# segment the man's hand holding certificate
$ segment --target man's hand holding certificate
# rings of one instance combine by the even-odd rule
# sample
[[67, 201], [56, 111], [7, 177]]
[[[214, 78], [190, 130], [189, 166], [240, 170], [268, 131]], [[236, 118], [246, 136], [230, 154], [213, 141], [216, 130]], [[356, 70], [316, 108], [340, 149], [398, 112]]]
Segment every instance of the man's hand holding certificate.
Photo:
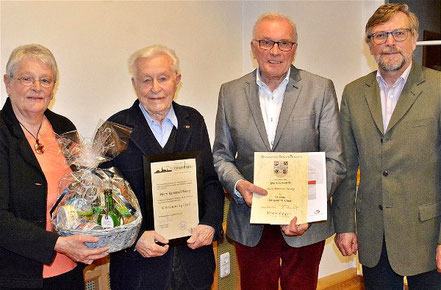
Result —
[[293, 218], [297, 217], [296, 224], [302, 224], [315, 221], [326, 220], [326, 212], [327, 208], [325, 156], [324, 152], [298, 153], [274, 152], [256, 152], [254, 163], [254, 184], [268, 191], [267, 195], [254, 194], [252, 203], [250, 223], [289, 225]]

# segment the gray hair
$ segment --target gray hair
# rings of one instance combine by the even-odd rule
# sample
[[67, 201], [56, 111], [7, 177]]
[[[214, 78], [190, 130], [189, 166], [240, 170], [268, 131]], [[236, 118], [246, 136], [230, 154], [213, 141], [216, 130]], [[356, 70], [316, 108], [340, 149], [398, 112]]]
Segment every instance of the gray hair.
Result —
[[19, 63], [25, 58], [32, 57], [37, 59], [43, 63], [50, 66], [52, 70], [54, 78], [54, 82], [57, 82], [58, 78], [58, 70], [57, 63], [53, 55], [50, 50], [43, 46], [39, 44], [30, 44], [24, 45], [18, 47], [13, 50], [10, 56], [6, 66], [6, 73], [9, 78], [13, 78]]
[[136, 75], [136, 66], [135, 64], [138, 59], [143, 58], [151, 58], [160, 55], [165, 55], [169, 56], [172, 61], [172, 69], [175, 73], [179, 73], [179, 60], [174, 51], [162, 45], [154, 45], [145, 47], [135, 52], [130, 56], [128, 64], [129, 64], [129, 72], [132, 77]]
[[294, 34], [295, 35], [292, 35], [294, 42], [298, 42], [298, 36], [296, 26], [294, 22], [287, 16], [283, 14], [275, 12], [271, 12], [263, 14], [257, 19], [257, 20], [253, 28], [253, 38], [255, 38], [256, 30], [259, 24], [264, 21], [267, 20], [283, 20], [289, 23], [293, 30]]

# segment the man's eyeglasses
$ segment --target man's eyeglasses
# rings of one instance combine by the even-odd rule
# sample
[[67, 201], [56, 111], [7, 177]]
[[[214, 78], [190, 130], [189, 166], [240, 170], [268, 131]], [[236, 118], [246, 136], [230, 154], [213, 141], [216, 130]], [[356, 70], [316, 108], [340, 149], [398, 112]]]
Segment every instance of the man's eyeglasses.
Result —
[[411, 30], [411, 28], [406, 28], [404, 29], [398, 29], [388, 32], [383, 31], [379, 32], [373, 33], [367, 36], [369, 40], [373, 39], [372, 40], [376, 45], [382, 44], [386, 42], [389, 34], [391, 34], [394, 40], [398, 42], [401, 42], [406, 40], [408, 36], [408, 34]]
[[54, 81], [48, 78], [42, 78], [38, 80], [33, 77], [27, 76], [23, 76], [16, 79], [19, 80], [22, 85], [27, 86], [32, 86], [35, 82], [39, 82], [41, 86], [46, 88], [51, 87], [54, 83]]
[[279, 49], [282, 51], [286, 52], [291, 51], [292, 48], [295, 43], [296, 45], [296, 42], [292, 42], [284, 40], [278, 41], [274, 41], [267, 39], [262, 39], [260, 40], [254, 39], [255, 42], [256, 40], [259, 44], [259, 48], [266, 50], [269, 50], [273, 48], [274, 44], [277, 44]]

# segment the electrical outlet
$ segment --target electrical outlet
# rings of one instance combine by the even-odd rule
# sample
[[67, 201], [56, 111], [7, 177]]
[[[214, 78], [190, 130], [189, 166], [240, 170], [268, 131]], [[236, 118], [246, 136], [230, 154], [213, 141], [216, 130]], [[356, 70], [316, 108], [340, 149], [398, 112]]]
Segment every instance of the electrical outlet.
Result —
[[231, 253], [227, 252], [220, 255], [220, 277], [223, 278], [229, 275], [230, 273], [230, 254]]

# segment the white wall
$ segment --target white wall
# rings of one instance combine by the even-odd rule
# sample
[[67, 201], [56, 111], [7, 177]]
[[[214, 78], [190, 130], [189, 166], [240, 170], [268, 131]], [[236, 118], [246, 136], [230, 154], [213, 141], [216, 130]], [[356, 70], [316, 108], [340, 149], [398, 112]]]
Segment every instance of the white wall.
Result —
[[[52, 109], [70, 118], [77, 126], [81, 135], [92, 136], [99, 119], [106, 119], [112, 114], [131, 105], [136, 97], [132, 88], [127, 66], [127, 60], [130, 54], [142, 47], [158, 43], [174, 48], [181, 59], [182, 83], [177, 99], [180, 103], [196, 107], [205, 117], [210, 134], [213, 139], [216, 100], [220, 84], [241, 74], [241, 2], [153, 2], [45, 1], [35, 1], [29, 2], [14, 1], [2, 2], [1, 21], [1, 71], [4, 73], [7, 60], [12, 49], [19, 45], [29, 43], [39, 43], [48, 47], [56, 57], [60, 72], [60, 83]], [[2, 84], [2, 104], [7, 97]]]
[[[298, 28], [299, 44], [295, 65], [333, 80], [339, 97], [345, 84], [374, 69], [375, 65], [369, 55], [363, 40], [364, 25], [371, 14], [384, 1], [351, 1], [151, 1], [0, 1], [1, 29], [0, 39], [1, 71], [3, 75], [9, 54], [16, 46], [29, 43], [39, 43], [45, 45], [55, 54], [60, 70], [60, 81], [55, 100], [51, 105], [52, 110], [70, 118], [76, 124], [82, 136], [91, 137], [100, 119], [105, 119], [116, 112], [131, 105], [136, 98], [132, 89], [127, 67], [127, 59], [132, 52], [144, 46], [160, 43], [175, 49], [181, 61], [182, 85], [177, 98], [179, 103], [195, 107], [204, 115], [211, 139], [214, 139], [214, 123], [219, 85], [242, 75], [254, 69], [249, 46], [252, 28], [258, 15], [268, 11], [279, 11], [292, 17]], [[328, 239], [320, 269], [320, 278], [356, 265], [354, 259], [340, 257], [332, 241]], [[0, 102], [2, 106], [7, 96], [2, 83]]]

